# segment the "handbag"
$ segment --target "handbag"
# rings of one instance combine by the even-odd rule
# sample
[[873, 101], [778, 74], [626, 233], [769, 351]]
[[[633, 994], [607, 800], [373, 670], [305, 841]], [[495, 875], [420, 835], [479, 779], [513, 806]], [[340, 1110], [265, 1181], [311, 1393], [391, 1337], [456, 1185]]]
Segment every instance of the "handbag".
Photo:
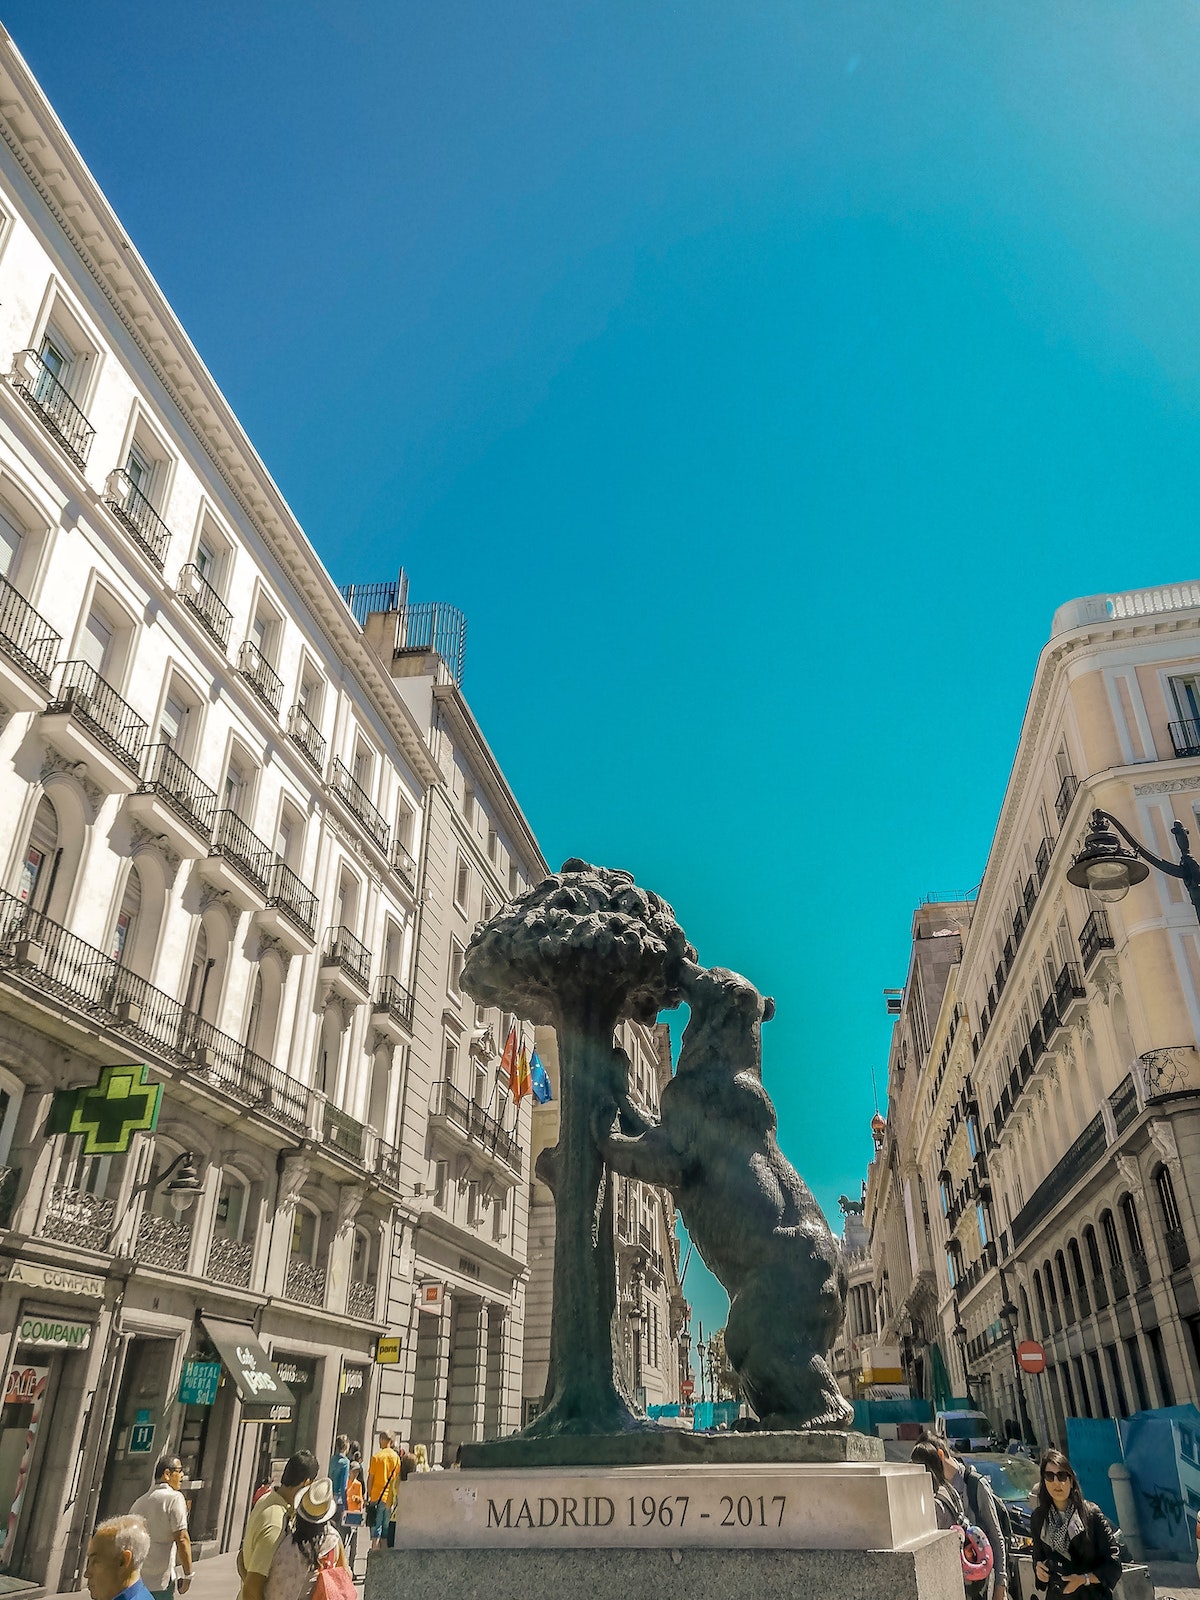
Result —
[[329, 1552], [329, 1558], [325, 1558], [318, 1572], [311, 1595], [311, 1600], [357, 1600], [357, 1594], [351, 1572], [346, 1568], [335, 1565], [336, 1550]]

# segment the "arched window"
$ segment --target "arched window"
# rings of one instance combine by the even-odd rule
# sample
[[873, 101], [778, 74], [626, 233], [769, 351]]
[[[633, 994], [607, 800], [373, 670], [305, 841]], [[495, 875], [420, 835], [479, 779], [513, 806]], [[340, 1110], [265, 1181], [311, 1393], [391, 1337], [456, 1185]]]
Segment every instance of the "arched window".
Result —
[[1067, 1251], [1074, 1280], [1080, 1290], [1086, 1289], [1086, 1281], [1080, 1247], [1077, 1239], [1073, 1238], [1068, 1243]]
[[1033, 1282], [1039, 1313], [1039, 1318], [1042, 1335], [1046, 1336], [1048, 1332], [1048, 1323], [1047, 1306], [1040, 1273], [1036, 1268], [1033, 1274]]
[[1102, 1263], [1097, 1238], [1093, 1227], [1089, 1224], [1084, 1230], [1084, 1242], [1088, 1255], [1088, 1259], [1092, 1275], [1094, 1280], [1102, 1278]]
[[50, 798], [43, 794], [36, 809], [23, 861], [17, 890], [18, 898], [36, 910], [45, 910], [54, 884], [59, 858], [59, 823], [56, 809]]
[[1182, 1223], [1170, 1173], [1166, 1166], [1160, 1164], [1153, 1175], [1163, 1220], [1164, 1228], [1168, 1236], [1182, 1233]]
[[375, 1052], [372, 1065], [367, 1122], [372, 1128], [386, 1137], [388, 1133], [387, 1124], [390, 1084], [390, 1062], [388, 1049], [382, 1048]]
[[1056, 1252], [1055, 1264], [1062, 1295], [1062, 1301], [1068, 1323], [1075, 1321], [1072, 1292], [1063, 1251]]
[[221, 1183], [214, 1221], [214, 1236], [234, 1242], [240, 1242], [247, 1233], [248, 1227], [249, 1186], [244, 1178], [234, 1169], [227, 1168], [222, 1171]]
[[184, 1006], [188, 1011], [201, 1014], [206, 998], [208, 983], [212, 964], [209, 959], [207, 933], [202, 921], [197, 930], [185, 991]]
[[1125, 1194], [1119, 1203], [1131, 1252], [1135, 1256], [1144, 1254], [1144, 1248], [1134, 1200], [1132, 1194]]
[[1121, 1266], [1123, 1261], [1121, 1246], [1112, 1210], [1106, 1210], [1102, 1215], [1100, 1221], [1110, 1264], [1115, 1267]]
[[137, 942], [137, 926], [142, 907], [142, 882], [136, 865], [131, 865], [127, 878], [121, 904], [115, 921], [109, 953], [112, 959], [123, 965], [131, 964]]

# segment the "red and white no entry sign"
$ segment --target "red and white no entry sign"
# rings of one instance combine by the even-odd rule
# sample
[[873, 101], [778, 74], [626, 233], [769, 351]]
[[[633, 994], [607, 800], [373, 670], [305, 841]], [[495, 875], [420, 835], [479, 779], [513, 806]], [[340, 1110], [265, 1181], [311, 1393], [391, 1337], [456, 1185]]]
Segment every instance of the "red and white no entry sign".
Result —
[[1017, 1348], [1017, 1355], [1020, 1366], [1023, 1371], [1033, 1374], [1040, 1373], [1045, 1370], [1046, 1360], [1044, 1348], [1037, 1341], [1028, 1340], [1020, 1343]]

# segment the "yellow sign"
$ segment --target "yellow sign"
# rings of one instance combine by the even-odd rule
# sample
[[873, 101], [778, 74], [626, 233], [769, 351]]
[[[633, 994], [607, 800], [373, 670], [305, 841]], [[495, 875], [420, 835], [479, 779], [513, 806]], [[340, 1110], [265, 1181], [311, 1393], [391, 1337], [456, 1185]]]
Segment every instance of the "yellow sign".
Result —
[[396, 1364], [400, 1361], [401, 1340], [399, 1336], [379, 1337], [377, 1342], [376, 1359], [376, 1364]]

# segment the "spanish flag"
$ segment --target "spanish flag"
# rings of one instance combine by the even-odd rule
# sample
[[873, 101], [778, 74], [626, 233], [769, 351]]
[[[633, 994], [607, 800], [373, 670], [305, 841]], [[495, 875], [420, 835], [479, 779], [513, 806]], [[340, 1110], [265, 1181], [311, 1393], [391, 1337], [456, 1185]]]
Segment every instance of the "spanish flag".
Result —
[[532, 1082], [530, 1064], [525, 1045], [523, 1040], [520, 1047], [517, 1065], [517, 1086], [514, 1090], [514, 1098], [518, 1103], [524, 1097], [532, 1093]]
[[500, 1062], [499, 1073], [506, 1081], [515, 1101], [520, 1100], [519, 1085], [518, 1045], [515, 1024], [508, 1033]]

